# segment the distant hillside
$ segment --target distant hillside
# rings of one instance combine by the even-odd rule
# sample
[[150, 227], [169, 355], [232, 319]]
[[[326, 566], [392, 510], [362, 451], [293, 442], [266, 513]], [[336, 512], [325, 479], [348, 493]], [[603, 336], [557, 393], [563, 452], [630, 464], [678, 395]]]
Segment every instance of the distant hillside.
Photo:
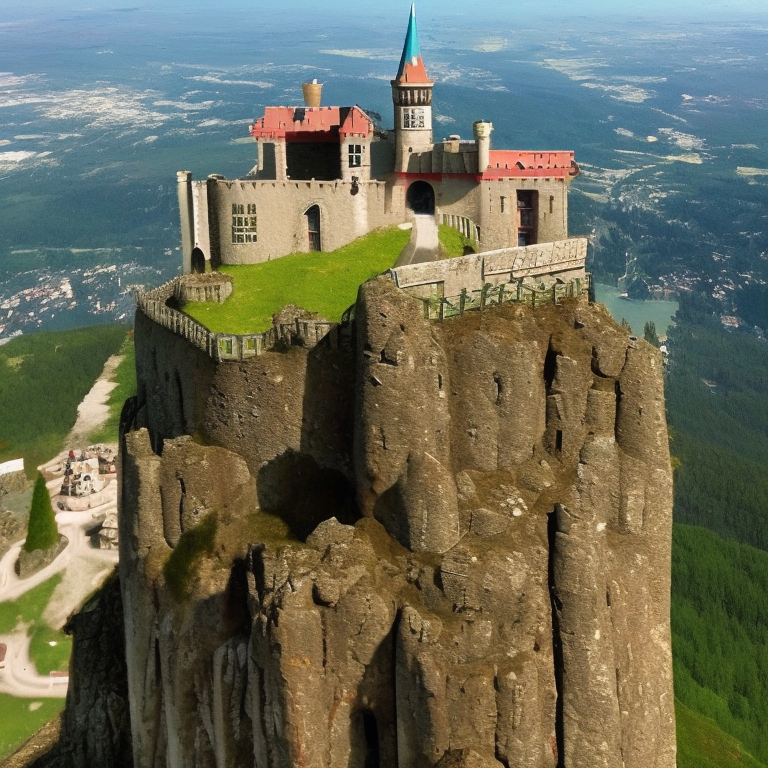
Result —
[[698, 714], [677, 700], [676, 705], [677, 746], [677, 768], [765, 768], [765, 763], [760, 762], [747, 752], [739, 742], [726, 734], [710, 719]]
[[669, 341], [671, 363], [665, 385], [668, 419], [672, 435], [671, 452], [681, 463], [675, 474], [675, 520], [679, 522], [704, 526], [724, 535], [768, 551], [768, 409], [765, 402], [768, 389], [768, 343], [751, 335], [726, 331], [714, 316], [712, 303], [705, 298], [682, 296], [676, 326], [671, 331]]
[[675, 525], [673, 537], [672, 628], [676, 696], [687, 707], [715, 721], [719, 727], [743, 743], [746, 749], [764, 762], [768, 761], [768, 553], [733, 541], [724, 540], [713, 532], [695, 526]]
[[107, 325], [60, 332], [44, 332], [17, 337], [0, 347], [0, 462], [13, 458], [23, 457], [28, 474], [63, 448], [63, 441], [76, 420], [78, 406], [101, 372], [107, 358], [118, 351], [126, 336], [127, 328], [121, 325]]

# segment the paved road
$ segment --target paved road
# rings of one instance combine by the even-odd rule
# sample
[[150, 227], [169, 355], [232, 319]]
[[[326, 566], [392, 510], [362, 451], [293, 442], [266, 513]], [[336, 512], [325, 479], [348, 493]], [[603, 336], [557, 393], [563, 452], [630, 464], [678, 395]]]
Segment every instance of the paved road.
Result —
[[414, 214], [413, 228], [410, 240], [399, 256], [396, 266], [434, 261], [439, 258], [439, 250], [438, 227], [434, 215], [428, 214]]

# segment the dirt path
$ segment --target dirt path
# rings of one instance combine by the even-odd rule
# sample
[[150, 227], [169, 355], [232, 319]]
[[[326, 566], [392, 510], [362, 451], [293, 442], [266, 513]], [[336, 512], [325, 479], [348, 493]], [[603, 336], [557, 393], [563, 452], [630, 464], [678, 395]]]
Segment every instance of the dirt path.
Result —
[[107, 360], [99, 377], [78, 407], [78, 416], [76, 422], [66, 440], [66, 446], [85, 446], [89, 441], [90, 435], [107, 421], [109, 414], [109, 408], [107, 404], [110, 392], [118, 385], [110, 379], [124, 356], [114, 355]]

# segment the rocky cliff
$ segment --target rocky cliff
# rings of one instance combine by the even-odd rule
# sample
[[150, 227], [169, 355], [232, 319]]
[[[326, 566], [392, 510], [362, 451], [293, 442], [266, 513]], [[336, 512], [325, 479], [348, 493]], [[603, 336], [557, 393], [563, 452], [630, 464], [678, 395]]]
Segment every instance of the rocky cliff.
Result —
[[292, 348], [240, 362], [215, 364], [183, 340], [138, 314], [136, 330], [139, 395], [127, 421], [122, 471], [120, 559], [135, 766], [386, 767], [674, 768], [675, 744], [669, 620], [671, 477], [658, 351], [627, 336], [601, 307], [579, 299], [548, 307], [502, 306], [437, 324], [424, 319], [421, 304], [382, 278], [361, 287], [353, 348]]

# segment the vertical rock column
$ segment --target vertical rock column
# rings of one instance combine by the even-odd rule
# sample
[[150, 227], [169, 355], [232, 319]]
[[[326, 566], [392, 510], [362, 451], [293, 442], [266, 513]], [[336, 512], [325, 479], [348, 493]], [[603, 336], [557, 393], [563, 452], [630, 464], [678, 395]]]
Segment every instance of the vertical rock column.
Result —
[[433, 329], [424, 316], [421, 302], [398, 291], [388, 278], [380, 278], [361, 286], [357, 312], [358, 332], [358, 405], [355, 428], [355, 465], [360, 506], [365, 514], [374, 515], [399, 542], [414, 552], [445, 552], [461, 537], [456, 486], [451, 473], [446, 394], [450, 385], [444, 352], [433, 336]]
[[135, 768], [151, 768], [164, 761], [165, 733], [159, 663], [159, 649], [155, 628], [155, 614], [151, 581], [161, 565], [152, 549], [165, 548], [161, 510], [160, 485], [160, 459], [151, 449], [148, 432], [143, 429], [125, 436], [124, 447], [120, 452], [121, 470], [121, 487], [119, 512], [120, 580], [123, 604], [126, 639], [126, 653], [134, 761]]

